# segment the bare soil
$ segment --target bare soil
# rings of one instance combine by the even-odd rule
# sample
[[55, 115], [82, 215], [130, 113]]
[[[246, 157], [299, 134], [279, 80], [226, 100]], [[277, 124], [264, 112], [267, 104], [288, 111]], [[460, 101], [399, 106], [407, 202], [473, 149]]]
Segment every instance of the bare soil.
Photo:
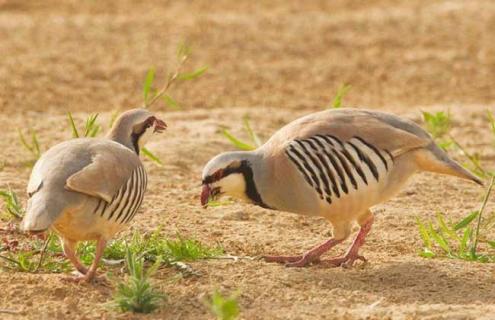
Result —
[[[201, 167], [215, 154], [232, 148], [217, 131], [222, 124], [242, 136], [241, 117], [249, 114], [255, 129], [265, 139], [284, 124], [300, 116], [326, 107], [341, 82], [353, 85], [345, 105], [391, 111], [420, 122], [420, 110], [436, 111], [449, 109], [454, 119], [453, 135], [471, 151], [480, 153], [485, 164], [493, 167], [495, 148], [486, 123], [485, 110], [495, 110], [495, 3], [491, 1], [390, 1], [273, 1], [260, 3], [249, 1], [83, 1], [0, 1], [0, 165], [0, 189], [9, 185], [24, 198], [30, 169], [24, 165], [31, 155], [19, 145], [17, 129], [34, 128], [44, 149], [71, 137], [65, 113], [71, 111], [80, 123], [88, 114], [98, 112], [106, 129], [112, 112], [142, 105], [142, 82], [148, 68], [156, 66], [159, 83], [173, 67], [176, 45], [185, 38], [194, 46], [189, 68], [206, 64], [211, 68], [203, 78], [177, 87], [171, 92], [184, 108], [173, 112], [160, 105], [155, 109], [170, 126], [167, 132], [147, 145], [165, 164], [162, 168], [144, 159], [151, 182], [141, 213], [134, 219], [131, 230], [150, 231], [161, 225], [165, 235], [173, 237], [177, 232], [214, 246], [219, 242], [230, 255], [246, 256], [299, 253], [331, 236], [331, 227], [325, 220], [266, 210], [241, 203], [205, 210], [199, 207], [199, 187]], [[483, 190], [473, 184], [448, 177], [418, 173], [397, 197], [375, 208], [376, 222], [363, 251], [370, 263], [351, 269], [310, 267], [295, 270], [259, 261], [203, 260], [191, 264], [202, 275], [171, 281], [176, 272], [170, 269], [159, 270], [155, 284], [170, 297], [166, 305], [151, 315], [120, 314], [102, 305], [111, 298], [112, 288], [98, 285], [77, 285], [65, 283], [61, 274], [0, 273], [0, 319], [212, 319], [202, 300], [216, 288], [224, 292], [240, 291], [241, 319], [495, 319], [495, 266], [448, 259], [425, 260], [417, 255], [421, 245], [414, 218], [428, 219], [441, 210], [456, 220], [478, 207]], [[493, 212], [495, 204], [491, 199], [488, 210]], [[342, 253], [348, 242], [333, 254]], [[6, 310], [19, 312], [13, 315], [1, 312]]]

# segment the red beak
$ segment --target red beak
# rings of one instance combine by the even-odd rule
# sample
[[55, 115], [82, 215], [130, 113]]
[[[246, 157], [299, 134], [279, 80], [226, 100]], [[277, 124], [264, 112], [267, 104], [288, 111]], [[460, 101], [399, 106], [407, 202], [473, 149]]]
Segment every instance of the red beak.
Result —
[[210, 196], [211, 190], [211, 189], [208, 184], [204, 184], [202, 188], [202, 190], [200, 198], [201, 204], [204, 207], [202, 208], [207, 208]]
[[154, 128], [154, 133], [156, 132], [160, 133], [166, 129], [167, 128], [167, 124], [163, 121], [157, 118], [155, 119]]

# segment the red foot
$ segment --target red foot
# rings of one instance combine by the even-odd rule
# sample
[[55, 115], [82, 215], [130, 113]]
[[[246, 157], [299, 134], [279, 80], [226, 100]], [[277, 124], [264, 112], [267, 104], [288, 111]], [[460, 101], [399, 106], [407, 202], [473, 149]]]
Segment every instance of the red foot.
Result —
[[324, 266], [337, 267], [351, 268], [356, 260], [360, 260], [366, 263], [367, 261], [365, 257], [361, 255], [357, 254], [353, 255], [349, 254], [343, 257], [339, 257], [328, 260], [321, 261]]

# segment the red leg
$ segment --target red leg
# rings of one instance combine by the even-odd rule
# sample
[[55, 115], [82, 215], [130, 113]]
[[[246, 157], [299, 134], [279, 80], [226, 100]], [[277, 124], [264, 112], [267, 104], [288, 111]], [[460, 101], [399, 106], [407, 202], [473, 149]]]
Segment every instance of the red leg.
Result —
[[373, 223], [374, 218], [372, 214], [371, 214], [364, 224], [363, 223], [361, 227], [358, 234], [355, 239], [352, 245], [348, 251], [343, 257], [339, 257], [327, 260], [321, 262], [326, 265], [335, 266], [352, 267], [353, 263], [357, 260], [361, 260], [365, 262], [366, 260], [363, 256], [358, 254], [360, 247], [365, 243], [365, 239], [367, 235], [370, 231]]
[[302, 255], [294, 256], [264, 256], [263, 259], [268, 262], [286, 263], [286, 266], [291, 267], [303, 267], [308, 265], [314, 262], [319, 261], [319, 257], [333, 247], [344, 240], [337, 240], [332, 238], [321, 244], [313, 248]]
[[69, 279], [70, 280], [74, 282], [80, 283], [83, 282], [91, 282], [95, 277], [97, 268], [100, 260], [103, 255], [104, 249], [106, 245], [106, 241], [101, 239], [97, 241], [96, 248], [95, 257], [93, 262], [88, 270], [83, 276], [79, 276], [75, 278]]
[[75, 247], [76, 243], [72, 241], [67, 239], [62, 239], [64, 254], [71, 262], [77, 270], [79, 272], [83, 275], [87, 273], [88, 269], [84, 266], [76, 256], [75, 253]]

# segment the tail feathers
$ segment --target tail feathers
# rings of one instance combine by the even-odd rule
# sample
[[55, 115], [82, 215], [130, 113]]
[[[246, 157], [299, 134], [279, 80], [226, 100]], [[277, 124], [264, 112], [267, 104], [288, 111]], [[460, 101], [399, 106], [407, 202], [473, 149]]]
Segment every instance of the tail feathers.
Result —
[[460, 165], [449, 157], [444, 151], [434, 144], [432, 144], [427, 148], [421, 150], [424, 151], [417, 154], [417, 161], [419, 165], [422, 170], [427, 171], [444, 174], [450, 175], [473, 181], [474, 182], [482, 186], [483, 186], [483, 181], [467, 170]]

